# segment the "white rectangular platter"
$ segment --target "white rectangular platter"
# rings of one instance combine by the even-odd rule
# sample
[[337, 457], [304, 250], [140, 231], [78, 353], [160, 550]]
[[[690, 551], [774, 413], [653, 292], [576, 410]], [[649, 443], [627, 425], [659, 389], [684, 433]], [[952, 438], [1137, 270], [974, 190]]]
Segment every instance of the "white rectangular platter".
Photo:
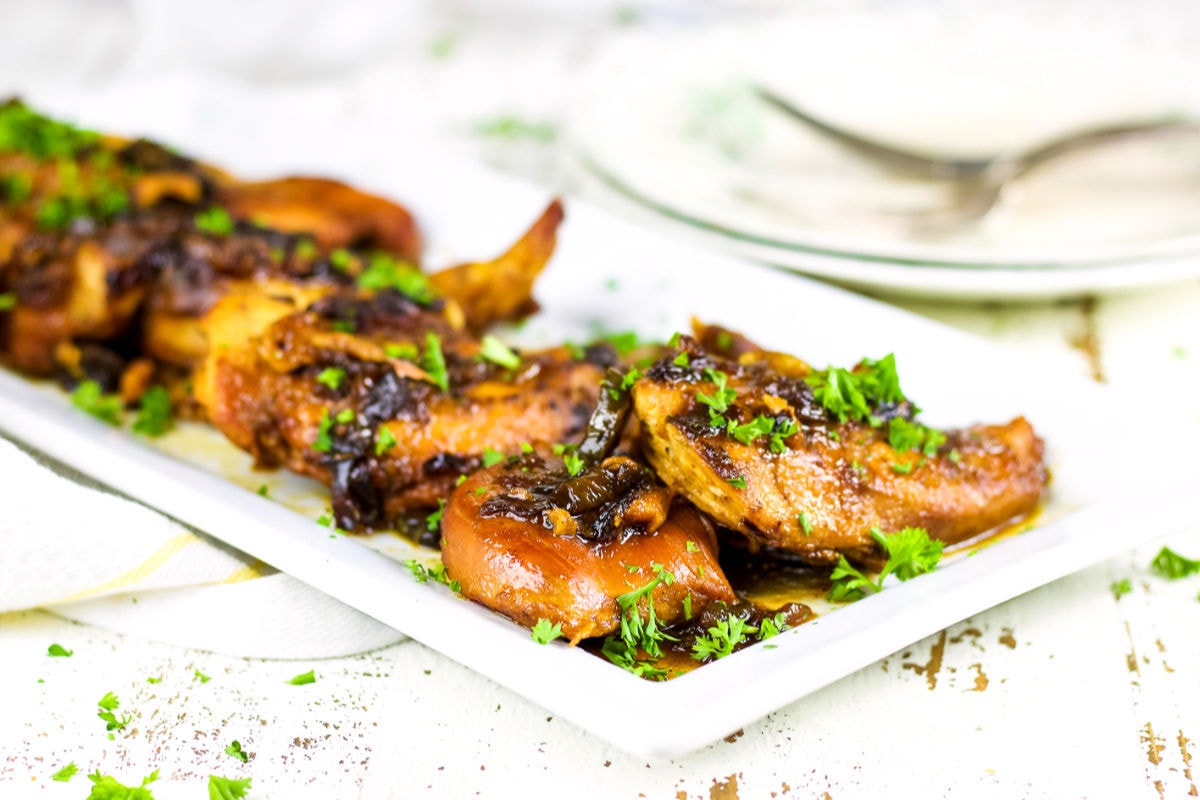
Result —
[[[1141, 410], [1119, 403], [1095, 386], [1046, 373], [988, 344], [884, 305], [823, 285], [678, 244], [570, 201], [558, 253], [536, 291], [544, 311], [516, 335], [519, 344], [588, 339], [600, 329], [663, 338], [687, 328], [692, 315], [742, 331], [768, 347], [792, 352], [817, 365], [845, 364], [895, 351], [903, 385], [932, 425], [950, 427], [1027, 415], [1045, 440], [1053, 480], [1036, 528], [947, 563], [935, 572], [834, 611], [773, 640], [774, 649], [756, 646], [665, 683], [643, 681], [578, 648], [536, 645], [526, 630], [432, 583], [419, 584], [398, 560], [417, 554], [396, 537], [330, 537], [311, 511], [325, 502], [306, 482], [281, 483], [297, 511], [252, 491], [263, 478], [248, 472], [248, 458], [223, 443], [189, 452], [184, 438], [154, 446], [74, 411], [61, 393], [0, 370], [0, 430], [313, 586], [417, 639], [633, 754], [670, 756], [700, 747], [958, 620], [1199, 518], [1183, 456], [1197, 448], [1194, 431], [1174, 429], [1173, 440], [1139, 431]], [[538, 214], [546, 193], [462, 164], [383, 149], [382, 142], [352, 144], [333, 136], [286, 153], [227, 139], [224, 147], [182, 141], [208, 158], [263, 172], [291, 169], [346, 178], [410, 203], [429, 235], [430, 267], [497, 254]], [[655, 723], [630, 725], [630, 712]]]

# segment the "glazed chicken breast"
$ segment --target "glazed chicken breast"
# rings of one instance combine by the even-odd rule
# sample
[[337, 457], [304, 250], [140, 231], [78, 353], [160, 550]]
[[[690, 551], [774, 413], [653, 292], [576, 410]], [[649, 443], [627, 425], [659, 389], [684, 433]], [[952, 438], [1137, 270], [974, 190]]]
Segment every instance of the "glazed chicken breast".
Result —
[[1045, 484], [1041, 442], [1025, 418], [941, 433], [914, 422], [914, 406], [901, 394], [891, 363], [865, 362], [854, 370], [817, 370], [793, 357], [750, 351], [734, 362], [704, 352], [694, 340], [685, 339], [676, 355], [652, 365], [632, 386], [634, 412], [640, 424], [646, 457], [662, 479], [722, 525], [744, 535], [752, 545], [784, 549], [815, 563], [829, 563], [840, 554], [862, 558], [873, 552], [872, 527], [890, 533], [909, 526], [924, 528], [931, 537], [950, 543], [976, 536], [1035, 509]]

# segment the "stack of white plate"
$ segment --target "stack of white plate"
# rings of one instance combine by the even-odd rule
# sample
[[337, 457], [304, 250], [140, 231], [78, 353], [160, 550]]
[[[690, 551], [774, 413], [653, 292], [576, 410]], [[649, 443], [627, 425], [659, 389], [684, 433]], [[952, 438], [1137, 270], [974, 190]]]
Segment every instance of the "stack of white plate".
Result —
[[749, 88], [762, 85], [834, 124], [913, 150], [968, 158], [1016, 152], [1066, 133], [1107, 123], [1200, 116], [1200, 16], [1096, 12], [1083, 27], [1076, 13], [1058, 16], [991, 12], [987, 17], [908, 9], [782, 20], [667, 35], [652, 30], [620, 41], [601, 58], [570, 116], [568, 141], [575, 178], [591, 197], [738, 254], [849, 285], [888, 292], [969, 299], [1056, 297], [1171, 282], [1200, 275], [1200, 136], [1189, 134], [1105, 146], [1059, 158], [1009, 185], [995, 210], [972, 224], [931, 228], [922, 221], [957, 202], [952, 185], [896, 176], [761, 102]]

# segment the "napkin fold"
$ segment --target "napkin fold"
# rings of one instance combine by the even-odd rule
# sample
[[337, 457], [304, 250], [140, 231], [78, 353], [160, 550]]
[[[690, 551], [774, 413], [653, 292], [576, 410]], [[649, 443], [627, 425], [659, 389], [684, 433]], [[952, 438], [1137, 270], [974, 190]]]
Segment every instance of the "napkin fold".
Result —
[[75, 620], [158, 641], [240, 656], [284, 658], [321, 658], [367, 651], [402, 640], [403, 635], [247, 555], [196, 532], [147, 507], [60, 474], [11, 443], [0, 439], [0, 494], [4, 499], [0, 525], [0, 612], [41, 607]]

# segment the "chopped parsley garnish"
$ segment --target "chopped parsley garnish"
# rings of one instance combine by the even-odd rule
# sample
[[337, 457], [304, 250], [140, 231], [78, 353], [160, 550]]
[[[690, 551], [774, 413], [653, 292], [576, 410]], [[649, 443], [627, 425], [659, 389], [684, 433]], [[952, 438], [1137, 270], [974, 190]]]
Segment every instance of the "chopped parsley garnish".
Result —
[[719, 659], [730, 655], [739, 644], [746, 640], [747, 636], [757, 632], [757, 628], [747, 624], [745, 620], [737, 616], [731, 616], [720, 620], [716, 625], [707, 629], [708, 635], [697, 635], [692, 650], [692, 658], [696, 660]]
[[111, 775], [101, 775], [99, 771], [88, 775], [88, 779], [94, 784], [86, 800], [153, 800], [153, 796], [147, 786], [158, 779], [157, 769], [143, 779], [139, 787], [132, 787], [124, 785]]
[[910, 474], [914, 467], [914, 463], [892, 463], [890, 467], [893, 472], [897, 474]]
[[932, 540], [924, 529], [909, 527], [892, 534], [885, 534], [877, 528], [872, 528], [871, 535], [887, 554], [887, 561], [874, 582], [869, 579], [841, 556], [830, 576], [833, 584], [828, 596], [831, 601], [842, 602], [859, 599], [867, 594], [880, 591], [887, 576], [893, 573], [902, 582], [935, 569], [942, 555], [943, 543], [937, 540]]
[[251, 785], [252, 778], [234, 779], [222, 777], [214, 774], [209, 776], [208, 788], [209, 792], [209, 800], [242, 800], [247, 797], [247, 793]]
[[618, 356], [624, 356], [631, 352], [638, 347], [641, 342], [638, 334], [634, 331], [626, 331], [622, 332], [606, 334], [597, 340], [610, 343]]
[[728, 483], [735, 488], [740, 489], [745, 489], [747, 485], [743, 475], [739, 475], [727, 480]]
[[312, 445], [312, 450], [319, 452], [329, 452], [332, 447], [332, 439], [330, 432], [334, 423], [328, 412], [325, 408], [319, 423], [318, 434]]
[[412, 361], [416, 361], [420, 355], [419, 349], [416, 345], [409, 343], [400, 344], [390, 343], [385, 345], [384, 349], [387, 357]]
[[624, 375], [620, 387], [621, 391], [629, 391], [636, 381], [642, 377], [642, 372], [635, 367], [631, 367]]
[[193, 680], [198, 680], [201, 684], [205, 684], [211, 680], [210, 676], [203, 673], [198, 669], [195, 669], [194, 673]]
[[731, 437], [744, 444], [749, 444], [758, 438], [769, 436], [774, 427], [774, 420], [768, 416], [759, 415], [747, 423], [739, 424], [733, 423], [729, 425], [727, 432]]
[[444, 565], [440, 562], [432, 567], [428, 568], [413, 559], [409, 559], [400, 563], [409, 569], [418, 583], [425, 583], [432, 578], [435, 582], [448, 586], [453, 592], [461, 593], [461, 585], [459, 581], [450, 579]]
[[426, 529], [431, 532], [437, 531], [440, 527], [444, 512], [445, 504], [445, 499], [438, 499], [438, 509], [426, 516]]
[[688, 540], [685, 545], [687, 552], [691, 553], [695, 553], [700, 551], [700, 547], [693, 540]]
[[327, 367], [318, 374], [316, 379], [318, 383], [322, 384], [335, 391], [339, 389], [346, 377], [347, 373], [343, 368], [337, 367]]
[[347, 250], [343, 248], [335, 248], [329, 255], [328, 259], [331, 266], [338, 271], [344, 272], [348, 270], [353, 258], [352, 254]]
[[143, 393], [139, 401], [140, 406], [132, 426], [133, 432], [152, 437], [158, 437], [169, 431], [173, 426], [172, 403], [169, 392], [163, 387], [155, 385], [149, 388]]
[[813, 528], [812, 523], [807, 513], [808, 512], [800, 512], [798, 519], [798, 523], [804, 536], [810, 536]]
[[483, 452], [481, 459], [483, 467], [487, 468], [495, 465], [505, 460], [504, 454], [494, 448], [488, 447]]
[[867, 422], [876, 428], [881, 422], [873, 413], [878, 406], [903, 402], [905, 397], [900, 387], [893, 353], [877, 361], [863, 359], [854, 370], [832, 367], [812, 373], [805, 377], [805, 382], [813, 388], [814, 398], [823, 405], [827, 412], [843, 423], [849, 419]]
[[690, 358], [687, 351], [682, 351], [674, 358], [672, 363], [676, 366], [687, 368], [690, 363]]
[[244, 763], [248, 762], [249, 758], [248, 754], [243, 750], [239, 740], [233, 740], [224, 750], [225, 753], [234, 757]]
[[15, 294], [11, 293], [0, 293], [0, 312], [12, 310], [16, 306], [17, 298]]
[[440, 337], [432, 332], [427, 332], [425, 338], [426, 346], [421, 365], [430, 378], [431, 382], [445, 392], [449, 390], [449, 382], [444, 355], [442, 350]]
[[763, 619], [758, 627], [757, 638], [762, 641], [772, 638], [789, 629], [787, 622], [787, 615], [783, 612], [779, 612], [773, 617]]
[[353, 410], [354, 409], [346, 408], [337, 413], [334, 418], [336, 422], [343, 424], [353, 421], [355, 414]]
[[914, 450], [931, 457], [936, 455], [938, 449], [946, 440], [945, 434], [939, 431], [900, 417], [895, 417], [888, 422], [888, 440], [891, 447], [898, 452]]
[[219, 206], [213, 206], [196, 214], [194, 218], [194, 225], [197, 230], [219, 237], [227, 236], [233, 232], [234, 226], [234, 221], [227, 211]]
[[1150, 567], [1153, 572], [1169, 580], [1176, 580], [1200, 572], [1200, 560], [1193, 560], [1185, 557], [1173, 551], [1167, 547], [1163, 547], [1152, 561]]
[[29, 198], [32, 192], [32, 180], [28, 175], [14, 174], [0, 176], [0, 202], [22, 203]]
[[72, 761], [51, 775], [51, 780], [62, 782], [68, 782], [78, 771], [76, 764]]
[[100, 144], [100, 134], [40, 114], [19, 101], [10, 101], [0, 105], [0, 152], [18, 152], [26, 154], [39, 161], [72, 158], [84, 150]]
[[106, 730], [110, 732], [121, 730], [127, 726], [133, 719], [128, 715], [122, 715], [119, 719], [114, 713], [120, 706], [118, 697], [110, 691], [103, 696], [98, 702], [99, 711], [97, 716], [106, 723]]
[[697, 391], [696, 397], [698, 402], [709, 407], [710, 422], [713, 426], [724, 428], [727, 423], [723, 415], [729, 410], [730, 406], [736, 397], [736, 391], [727, 387], [728, 375], [720, 371], [705, 367], [703, 371], [704, 378], [715, 385], [715, 391], [710, 395]]
[[285, 682], [288, 684], [297, 686], [315, 683], [316, 679], [313, 669], [296, 675], [287, 681]]
[[578, 475], [583, 469], [585, 465], [584, 460], [574, 452], [569, 452], [562, 457], [569, 476], [574, 477]]
[[149, 684], [156, 684], [161, 683], [162, 679], [161, 676], [151, 676], [146, 678], [146, 682]]
[[53, 657], [69, 657], [73, 655], [73, 650], [69, 650], [57, 643], [52, 643], [48, 648], [48, 656]]
[[1114, 599], [1119, 600], [1122, 596], [1132, 592], [1131, 581], [1127, 578], [1111, 582], [1110, 589], [1113, 593]]
[[545, 645], [554, 640], [563, 636], [561, 623], [555, 623], [551, 624], [549, 620], [545, 618], [539, 618], [535, 625], [531, 629], [531, 638], [536, 642], [540, 644]]
[[370, 290], [394, 289], [418, 303], [427, 305], [435, 299], [436, 295], [426, 275], [413, 265], [401, 262], [384, 253], [375, 253], [370, 258], [367, 266], [357, 278], [358, 287]]
[[478, 356], [481, 360], [489, 361], [507, 369], [516, 369], [520, 367], [521, 361], [519, 356], [494, 335], [488, 334], [481, 339], [481, 347]]
[[[650, 659], [662, 658], [661, 642], [676, 639], [660, 629], [653, 602], [652, 591], [661, 585], [669, 585], [674, 582], [674, 576], [660, 564], [652, 563], [651, 567], [656, 576], [643, 586], [616, 597], [620, 612], [620, 634], [607, 636], [602, 646], [602, 654], [616, 665], [638, 676], [659, 679], [666, 677], [667, 672], [648, 663], [639, 656], [642, 652]], [[640, 603], [644, 598], [646, 602], [646, 617], [642, 615]]]
[[256, 492], [258, 495], [265, 498], [268, 497], [269, 487], [265, 484], [261, 484], [258, 488]]
[[377, 456], [386, 452], [396, 445], [397, 441], [386, 424], [380, 424], [374, 446], [374, 451]]
[[119, 426], [124, 405], [120, 397], [114, 394], [105, 394], [98, 382], [89, 379], [80, 382], [71, 394], [71, 402], [77, 408], [110, 425]]

